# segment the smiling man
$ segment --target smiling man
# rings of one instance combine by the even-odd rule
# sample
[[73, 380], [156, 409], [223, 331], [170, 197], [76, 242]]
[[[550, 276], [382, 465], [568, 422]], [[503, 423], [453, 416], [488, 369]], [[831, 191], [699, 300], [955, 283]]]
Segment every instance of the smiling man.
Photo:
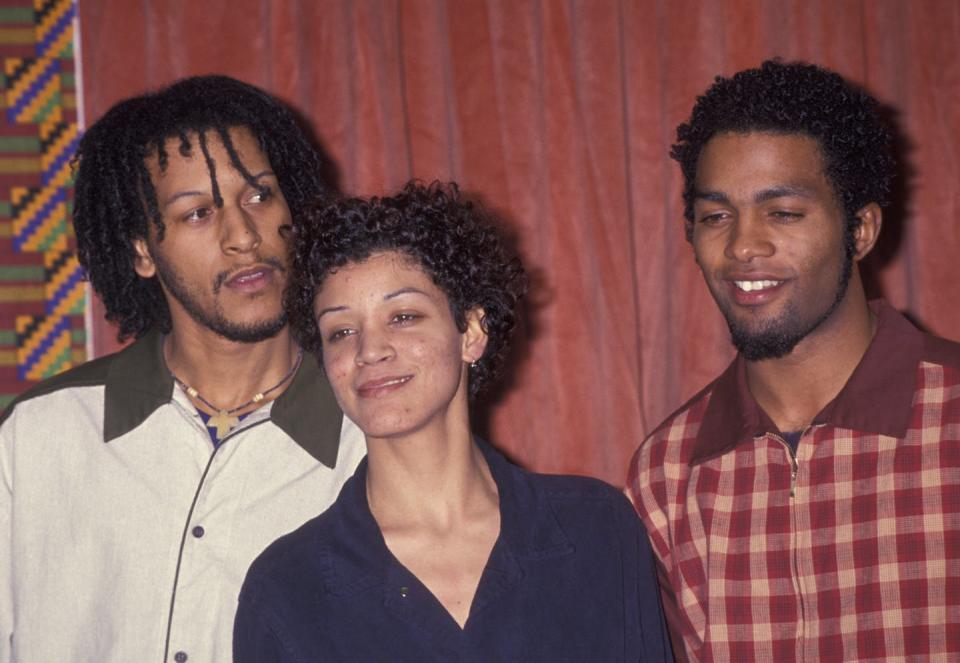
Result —
[[329, 506], [365, 452], [362, 434], [341, 413], [316, 362], [303, 355], [287, 328], [281, 300], [288, 280], [287, 237], [309, 202], [328, 193], [321, 179], [324, 163], [280, 102], [252, 86], [221, 76], [186, 79], [158, 92], [121, 102], [88, 130], [79, 148], [74, 220], [80, 259], [120, 336], [136, 339], [128, 348], [51, 379], [21, 396], [3, 415], [0, 438], [0, 661], [230, 661], [232, 626], [240, 585], [250, 561], [269, 543]]
[[857, 265], [876, 243], [894, 166], [889, 152], [890, 134], [877, 117], [876, 102], [833, 73], [811, 65], [769, 62], [716, 82], [696, 103], [689, 121], [679, 127], [672, 153], [684, 172], [687, 234], [707, 285], [728, 324], [738, 355], [731, 367], [645, 439], [632, 460], [627, 489], [654, 543], [665, 607], [677, 656], [701, 661], [806, 660], [950, 660], [960, 653], [960, 345], [922, 333], [883, 301], [867, 302]]

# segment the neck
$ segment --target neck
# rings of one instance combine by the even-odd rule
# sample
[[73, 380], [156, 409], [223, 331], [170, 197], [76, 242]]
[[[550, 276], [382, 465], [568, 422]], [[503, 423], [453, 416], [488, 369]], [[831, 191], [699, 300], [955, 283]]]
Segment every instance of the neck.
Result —
[[[287, 375], [296, 360], [298, 348], [286, 328], [274, 337], [257, 343], [242, 343], [231, 341], [217, 335], [175, 328], [164, 340], [164, 356], [169, 370], [180, 380], [196, 390], [205, 399], [220, 409], [231, 409], [249, 401], [254, 395], [275, 385]], [[273, 400], [283, 392], [289, 384], [289, 380], [265, 398], [263, 402]], [[202, 403], [198, 403], [199, 407], [208, 410]]]
[[464, 416], [454, 424], [447, 424], [439, 430], [423, 431], [398, 439], [368, 439], [368, 465], [367, 492], [371, 510], [381, 529], [422, 524], [444, 527], [469, 519], [473, 513], [498, 504], [496, 487], [483, 454], [472, 440], [464, 404]]
[[787, 355], [781, 358], [748, 362], [746, 372], [749, 390], [760, 406], [782, 432], [803, 430], [812, 423], [817, 414], [839, 394], [867, 350], [875, 333], [876, 321], [867, 304], [859, 277], [855, 275], [851, 280], [843, 301], [834, 314], [806, 337]]

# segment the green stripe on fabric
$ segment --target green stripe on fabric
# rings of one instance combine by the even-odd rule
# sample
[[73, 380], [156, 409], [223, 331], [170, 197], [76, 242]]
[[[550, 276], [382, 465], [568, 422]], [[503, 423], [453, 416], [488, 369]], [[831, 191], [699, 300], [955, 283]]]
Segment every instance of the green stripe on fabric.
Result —
[[16, 335], [14, 330], [0, 330], [0, 346], [13, 346], [16, 341]]
[[18, 136], [0, 136], [0, 152], [25, 152], [36, 153], [40, 152], [40, 141], [38, 137]]
[[61, 96], [59, 92], [52, 94], [50, 98], [38, 111], [36, 115], [33, 119], [34, 122], [39, 124], [44, 121], [47, 117], [55, 108], [59, 108], [61, 101]]
[[33, 9], [29, 7], [0, 7], [0, 23], [33, 23], [35, 19]]
[[44, 277], [44, 267], [41, 265], [18, 265], [16, 266], [0, 266], [0, 281], [43, 281]]
[[77, 345], [85, 345], [86, 341], [86, 336], [85, 329], [71, 329], [71, 340], [72, 344]]
[[0, 397], [0, 409], [5, 409], [16, 397], [16, 395], [8, 394], [2, 394]]
[[9, 201], [0, 201], [0, 217], [11, 217], [11, 206]]

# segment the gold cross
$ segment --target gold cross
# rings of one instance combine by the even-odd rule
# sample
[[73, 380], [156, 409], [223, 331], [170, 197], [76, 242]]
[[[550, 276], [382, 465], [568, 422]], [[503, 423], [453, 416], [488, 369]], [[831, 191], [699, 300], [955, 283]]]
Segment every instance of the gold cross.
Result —
[[241, 422], [238, 417], [230, 415], [227, 411], [221, 409], [217, 414], [211, 416], [207, 423], [207, 427], [212, 428], [216, 427], [216, 434], [218, 439], [222, 439], [226, 435]]

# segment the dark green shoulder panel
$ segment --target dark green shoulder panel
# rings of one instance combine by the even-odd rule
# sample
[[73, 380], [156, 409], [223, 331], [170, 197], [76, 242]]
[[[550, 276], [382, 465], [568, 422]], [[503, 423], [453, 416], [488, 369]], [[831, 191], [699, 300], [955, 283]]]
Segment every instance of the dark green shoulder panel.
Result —
[[78, 387], [104, 385], [112, 362], [116, 355], [112, 354], [83, 364], [39, 383], [21, 394], [11, 402], [0, 417], [0, 426], [19, 403], [64, 389]]

